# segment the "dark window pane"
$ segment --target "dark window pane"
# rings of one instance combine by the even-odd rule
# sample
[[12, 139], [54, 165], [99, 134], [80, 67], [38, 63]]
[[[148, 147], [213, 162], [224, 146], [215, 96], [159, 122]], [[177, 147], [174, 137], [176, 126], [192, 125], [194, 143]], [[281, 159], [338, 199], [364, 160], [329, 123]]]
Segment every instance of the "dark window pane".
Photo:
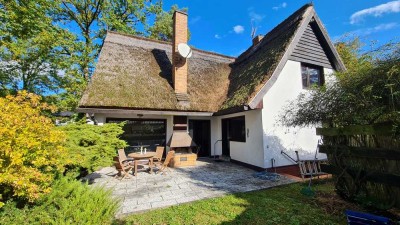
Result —
[[303, 88], [308, 87], [308, 74], [307, 69], [306, 67], [302, 67], [302, 80]]
[[301, 67], [302, 76], [302, 80], [303, 88], [307, 88], [314, 85], [322, 85], [323, 83], [323, 79], [322, 68], [320, 67], [304, 64], [302, 64]]
[[242, 142], [246, 142], [245, 120], [245, 116], [240, 116], [242, 117], [237, 117], [228, 119], [228, 126], [229, 126], [228, 130], [229, 140], [232, 141]]
[[115, 123], [126, 122], [123, 128], [124, 132], [121, 136], [121, 139], [125, 140], [128, 144], [130, 146], [145, 145], [149, 145], [149, 149], [155, 149], [156, 146], [161, 145], [165, 145], [166, 139], [166, 124], [165, 120], [151, 120], [129, 119], [107, 118], [106, 123]]

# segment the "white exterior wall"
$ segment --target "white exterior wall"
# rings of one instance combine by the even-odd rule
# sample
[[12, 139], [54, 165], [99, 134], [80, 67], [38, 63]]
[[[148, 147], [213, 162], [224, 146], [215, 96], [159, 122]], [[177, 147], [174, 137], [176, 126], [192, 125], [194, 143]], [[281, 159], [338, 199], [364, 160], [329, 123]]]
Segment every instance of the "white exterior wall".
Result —
[[[245, 112], [237, 113], [223, 116], [213, 117], [212, 125], [211, 126], [214, 131], [211, 138], [212, 140], [212, 154], [214, 151], [214, 144], [217, 140], [222, 140], [222, 125], [221, 120], [227, 118], [242, 116], [245, 116], [246, 138], [246, 142], [240, 142], [230, 141], [230, 158], [242, 162], [260, 167], [264, 167], [264, 158], [263, 139], [262, 116], [262, 110], [251, 110]], [[222, 155], [222, 142], [220, 141], [215, 145], [215, 151], [217, 155]]]
[[[318, 141], [320, 137], [316, 135], [315, 127], [302, 128], [296, 127], [285, 127], [280, 124], [280, 119], [285, 107], [292, 101], [296, 99], [300, 93], [307, 93], [308, 90], [303, 89], [301, 75], [301, 63], [289, 60], [286, 64], [275, 83], [263, 98], [262, 120], [263, 126], [264, 163], [263, 167], [267, 168], [272, 166], [271, 159], [275, 160], [274, 166], [282, 166], [294, 164], [294, 162], [290, 160], [280, 152], [283, 151], [290, 155], [292, 158], [296, 159], [295, 150], [299, 151], [300, 159], [313, 159], [316, 151]], [[333, 70], [324, 68], [325, 80], [327, 84], [334, 79], [332, 74]], [[316, 157], [320, 159], [326, 158], [326, 155], [320, 153]]]

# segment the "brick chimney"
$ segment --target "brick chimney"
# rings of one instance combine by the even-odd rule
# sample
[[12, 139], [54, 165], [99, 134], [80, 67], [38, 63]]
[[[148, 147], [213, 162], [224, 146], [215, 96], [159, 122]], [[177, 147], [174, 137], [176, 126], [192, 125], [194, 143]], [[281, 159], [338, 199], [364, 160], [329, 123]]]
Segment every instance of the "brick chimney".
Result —
[[175, 93], [186, 95], [187, 93], [188, 69], [187, 60], [180, 56], [178, 52], [178, 44], [183, 43], [187, 43], [188, 37], [188, 17], [187, 13], [179, 11], [175, 11], [173, 17], [173, 44], [172, 48], [173, 56], [172, 54], [173, 60], [172, 65], [173, 83]]
[[253, 42], [253, 46], [258, 45], [256, 44], [260, 43], [264, 36], [262, 35], [258, 35], [254, 37], [252, 41]]

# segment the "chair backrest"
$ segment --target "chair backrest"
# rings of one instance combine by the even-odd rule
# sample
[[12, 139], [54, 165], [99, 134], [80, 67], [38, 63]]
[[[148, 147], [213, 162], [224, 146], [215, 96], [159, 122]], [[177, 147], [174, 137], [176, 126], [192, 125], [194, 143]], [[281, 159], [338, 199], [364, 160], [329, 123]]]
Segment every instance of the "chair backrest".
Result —
[[122, 162], [128, 159], [127, 158], [127, 157], [125, 153], [124, 149], [119, 149], [118, 152], [119, 161]]
[[163, 164], [163, 166], [168, 166], [168, 165], [173, 157], [175, 153], [175, 151], [169, 151]]
[[160, 160], [161, 160], [165, 147], [161, 146], [157, 146], [156, 149], [156, 153], [155, 158], [159, 159]]

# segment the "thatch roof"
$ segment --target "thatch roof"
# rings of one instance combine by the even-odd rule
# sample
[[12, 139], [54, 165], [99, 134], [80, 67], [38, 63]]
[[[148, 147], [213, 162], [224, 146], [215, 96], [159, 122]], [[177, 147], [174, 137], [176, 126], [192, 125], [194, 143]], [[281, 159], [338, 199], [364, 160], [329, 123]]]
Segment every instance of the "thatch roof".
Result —
[[295, 43], [294, 39], [298, 38], [301, 28], [305, 28], [312, 18], [319, 20], [311, 4], [306, 4], [269, 32], [265, 36], [259, 44], [252, 46], [237, 58], [234, 58], [195, 49], [193, 51], [193, 57], [189, 59], [188, 80], [188, 87], [189, 107], [178, 104], [172, 85], [171, 43], [156, 41], [144, 38], [109, 32], [105, 40], [94, 75], [80, 102], [80, 108], [121, 108], [159, 110], [174, 110], [208, 112], [214, 112], [249, 105], [253, 108], [260, 100], [268, 85], [272, 85], [287, 59], [289, 50]]
[[233, 66], [233, 70], [229, 77], [230, 82], [228, 96], [222, 107], [224, 109], [242, 105], [247, 105], [255, 95], [270, 78], [272, 74], [275, 70], [282, 57], [286, 51], [301, 23], [304, 18], [306, 10], [312, 5], [307, 4], [298, 10], [281, 23], [268, 33], [267, 33], [259, 44], [251, 47], [238, 57]]
[[177, 103], [176, 97], [172, 85], [172, 67], [171, 63], [172, 51], [171, 43], [156, 41], [144, 38], [126, 35], [112, 32], [108, 32], [93, 76], [80, 102], [80, 108], [95, 107], [143, 109], [160, 110], [179, 110], [213, 112], [218, 111], [226, 97], [228, 86], [228, 79], [231, 69], [229, 64], [233, 62], [234, 58], [194, 49], [193, 56], [188, 63], [188, 95], [190, 103], [190, 107], [185, 107]]

